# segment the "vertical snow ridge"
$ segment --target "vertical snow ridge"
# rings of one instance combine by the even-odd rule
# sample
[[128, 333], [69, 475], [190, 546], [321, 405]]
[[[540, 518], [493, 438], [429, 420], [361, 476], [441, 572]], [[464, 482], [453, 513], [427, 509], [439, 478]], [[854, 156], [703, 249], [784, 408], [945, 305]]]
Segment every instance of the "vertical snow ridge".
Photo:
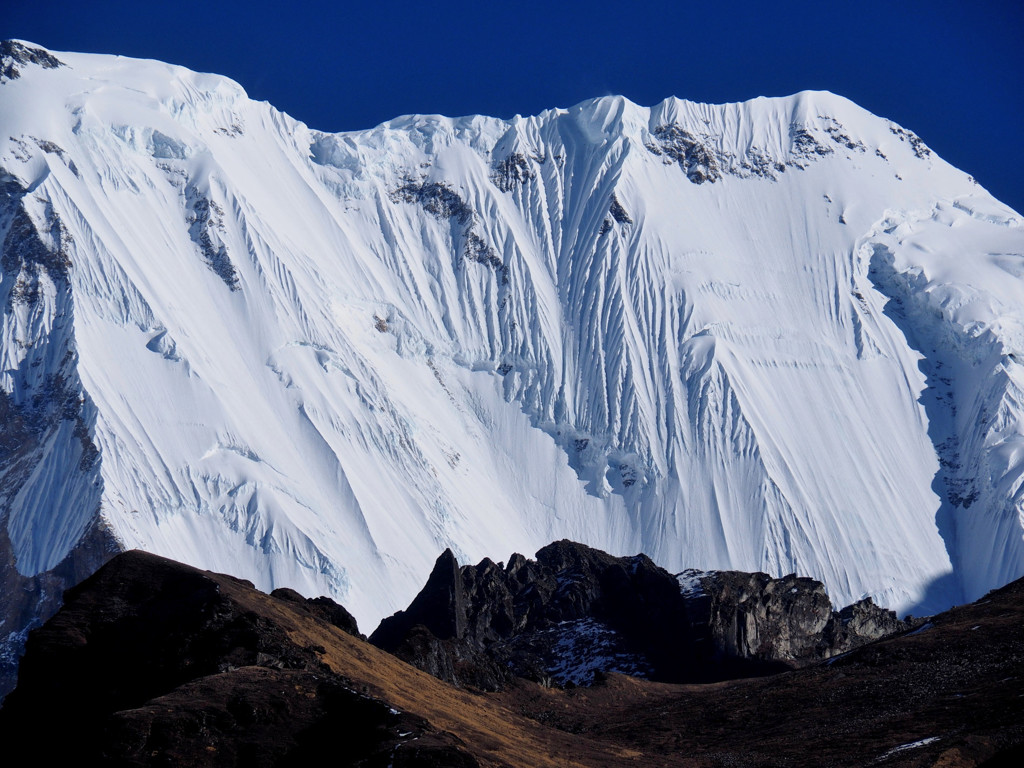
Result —
[[[969, 202], [941, 203], [920, 214], [889, 215], [860, 245], [870, 264], [870, 280], [891, 301], [886, 310], [906, 334], [909, 344], [924, 356], [921, 364], [929, 385], [922, 397], [940, 466], [934, 485], [942, 500], [936, 518], [967, 599], [1008, 582], [1024, 570], [1024, 494], [1020, 493], [1024, 478], [1024, 368], [1019, 357], [1021, 308], [1001, 306], [1001, 298], [971, 284], [955, 284], [930, 254], [934, 230], [954, 225], [978, 228], [981, 242], [994, 236], [986, 230], [1003, 222], [978, 215]], [[962, 254], [961, 269], [984, 269], [986, 259], [1010, 260], [1010, 254]], [[982, 315], [982, 311], [1002, 310], [1002, 318]], [[969, 216], [975, 220], [970, 225], [962, 220]], [[1024, 261], [1024, 251], [1013, 260]], [[957, 248], [955, 240], [945, 247]]]

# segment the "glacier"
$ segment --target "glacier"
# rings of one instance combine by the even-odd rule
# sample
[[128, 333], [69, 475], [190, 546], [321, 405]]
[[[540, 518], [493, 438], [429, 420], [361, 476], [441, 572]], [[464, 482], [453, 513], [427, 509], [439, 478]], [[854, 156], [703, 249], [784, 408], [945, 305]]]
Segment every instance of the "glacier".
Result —
[[4, 565], [0, 644], [18, 648], [27, 627], [55, 608], [61, 591], [119, 549], [137, 548], [274, 587], [333, 596], [368, 626], [408, 603], [445, 547], [467, 563], [570, 538], [621, 556], [642, 551], [667, 568], [734, 569], [812, 576], [842, 605], [868, 596], [898, 611], [929, 613], [976, 597], [1024, 573], [1024, 221], [967, 175], [942, 161], [913, 133], [827, 91], [712, 106], [672, 98], [649, 108], [610, 96], [524, 118], [404, 116], [365, 131], [325, 134], [249, 97], [232, 80], [154, 61], [48, 50], [11, 40], [0, 49], [0, 160], [3, 318], [0, 383], [0, 556]]

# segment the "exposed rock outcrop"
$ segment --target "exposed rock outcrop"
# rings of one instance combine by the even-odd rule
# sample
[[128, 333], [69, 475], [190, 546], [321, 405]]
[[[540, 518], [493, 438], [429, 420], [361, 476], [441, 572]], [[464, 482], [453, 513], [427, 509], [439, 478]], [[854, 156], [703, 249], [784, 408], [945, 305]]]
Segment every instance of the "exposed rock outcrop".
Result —
[[873, 640], [909, 629], [912, 625], [898, 619], [894, 612], [878, 607], [868, 598], [836, 612], [821, 582], [791, 574], [775, 580], [766, 574], [731, 571], [704, 572], [686, 571], [679, 578], [690, 614], [699, 620], [692, 628], [712, 650], [713, 661], [729, 665], [739, 661], [792, 664], [798, 665], [821, 660], [843, 653]]
[[502, 159], [493, 161], [490, 176], [491, 180], [501, 191], [506, 192], [512, 191], [527, 181], [533, 178], [535, 174], [531, 168], [529, 160], [522, 153], [514, 152]]
[[440, 556], [424, 588], [406, 610], [384, 620], [369, 640], [445, 681], [488, 690], [499, 689], [516, 676], [557, 684], [588, 684], [603, 673], [617, 672], [667, 681], [704, 681], [766, 673], [823, 659], [908, 627], [893, 614], [867, 600], [835, 612], [821, 582], [795, 576], [773, 579], [766, 575], [735, 572], [687, 572], [674, 577], [643, 554], [622, 559], [570, 541], [558, 541], [540, 550], [533, 561], [515, 553], [505, 566], [486, 559], [475, 566], [459, 566], [450, 549]]
[[35, 65], [47, 69], [53, 69], [65, 65], [61, 61], [45, 50], [13, 40], [0, 41], [0, 84], [6, 81], [17, 79], [22, 75], [18, 66]]
[[715, 182], [721, 178], [721, 171], [719, 159], [712, 147], [680, 126], [672, 124], [659, 126], [652, 131], [652, 141], [646, 145], [647, 150], [653, 154], [665, 157], [667, 162], [676, 162], [683, 170], [690, 181], [695, 184], [701, 184], [705, 182]]
[[186, 198], [188, 205], [186, 220], [189, 226], [189, 235], [200, 250], [207, 265], [225, 284], [232, 291], [240, 290], [238, 273], [233, 264], [223, 241], [225, 232], [223, 208], [213, 199], [194, 187], [187, 187]]
[[286, 600], [301, 606], [312, 616], [321, 620], [355, 636], [362, 637], [355, 617], [345, 608], [329, 598], [324, 596], [313, 598], [306, 598], [290, 588], [280, 588], [272, 591], [271, 596], [282, 600]]

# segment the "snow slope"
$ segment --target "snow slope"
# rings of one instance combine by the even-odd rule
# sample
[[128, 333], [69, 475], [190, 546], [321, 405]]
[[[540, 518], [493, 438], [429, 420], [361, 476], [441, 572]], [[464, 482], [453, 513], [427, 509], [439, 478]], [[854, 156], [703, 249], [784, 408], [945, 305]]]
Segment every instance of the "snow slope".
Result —
[[611, 96], [527, 118], [407, 116], [361, 132], [328, 135], [248, 97], [234, 81], [152, 61], [43, 51], [8, 43], [0, 80], [0, 178], [5, 192], [3, 218], [0, 518], [17, 573], [28, 579], [58, 566], [90, 530], [103, 529], [115, 542], [250, 579], [262, 589], [285, 585], [341, 600], [366, 627], [410, 601], [440, 550], [450, 545], [463, 562], [536, 548], [563, 536], [621, 555], [644, 551], [663, 566], [796, 572], [822, 580], [839, 605], [870, 595], [895, 610], [931, 611], [968, 599], [1024, 573], [1021, 482], [1024, 477], [1024, 230], [1020, 217], [929, 151], [915, 135], [828, 92], [713, 106], [671, 99], [648, 109]]

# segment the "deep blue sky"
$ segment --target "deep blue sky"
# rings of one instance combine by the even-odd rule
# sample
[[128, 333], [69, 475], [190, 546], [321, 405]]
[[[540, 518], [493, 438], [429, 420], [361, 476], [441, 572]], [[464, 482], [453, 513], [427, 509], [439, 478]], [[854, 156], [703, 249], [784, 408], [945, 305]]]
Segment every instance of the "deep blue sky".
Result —
[[614, 92], [647, 106], [671, 95], [698, 101], [727, 102], [820, 88], [836, 92], [917, 132], [940, 156], [975, 176], [993, 195], [1024, 212], [1024, 1], [883, 1], [759, 2], [611, 2], [547, 1], [492, 2], [379, 0], [359, 3], [314, 0], [229, 2], [56, 1], [2, 2], [0, 37], [27, 39], [52, 49], [112, 53], [158, 59], [232, 77], [255, 99], [264, 99], [315, 128], [329, 131], [367, 128], [404, 113], [524, 115]]

